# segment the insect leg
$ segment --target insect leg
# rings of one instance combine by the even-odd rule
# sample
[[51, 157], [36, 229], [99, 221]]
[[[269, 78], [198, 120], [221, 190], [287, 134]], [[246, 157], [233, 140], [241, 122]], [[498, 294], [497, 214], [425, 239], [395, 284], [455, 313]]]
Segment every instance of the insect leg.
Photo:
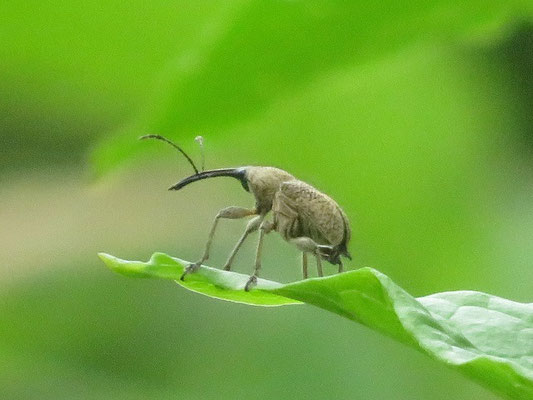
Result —
[[250, 220], [243, 234], [235, 246], [228, 258], [223, 269], [228, 271], [231, 269], [231, 265], [238, 251], [245, 240], [250, 233], [254, 232], [258, 229], [264, 218], [264, 215], [260, 215]]
[[256, 254], [254, 273], [249, 279], [245, 286], [245, 291], [249, 291], [252, 287], [256, 285], [257, 281], [258, 274], [261, 268], [261, 259], [262, 247], [264, 236], [274, 229], [274, 223], [270, 221], [263, 221], [259, 228], [260, 232], [259, 233], [259, 237]]
[[321, 257], [319, 253], [318, 252], [314, 255], [316, 256], [317, 269], [317, 273], [319, 277], [323, 277], [323, 272], [322, 268]]
[[240, 207], [230, 206], [219, 211], [214, 220], [211, 228], [205, 248], [204, 252], [200, 260], [195, 263], [190, 264], [185, 270], [180, 279], [183, 280], [186, 275], [190, 273], [194, 272], [201, 266], [203, 262], [209, 258], [209, 253], [212, 242], [217, 225], [220, 218], [235, 219], [239, 219], [248, 216], [257, 214], [256, 209], [248, 209]]
[[305, 253], [312, 253], [316, 256], [317, 264], [317, 268], [318, 276], [323, 276], [323, 273], [321, 259], [321, 246], [316, 243], [315, 241], [308, 237], [299, 237], [297, 238], [289, 239], [289, 242], [295, 245], [299, 249]]
[[308, 277], [308, 263], [307, 254], [306, 252], [302, 252], [302, 267], [303, 279], [307, 279]]

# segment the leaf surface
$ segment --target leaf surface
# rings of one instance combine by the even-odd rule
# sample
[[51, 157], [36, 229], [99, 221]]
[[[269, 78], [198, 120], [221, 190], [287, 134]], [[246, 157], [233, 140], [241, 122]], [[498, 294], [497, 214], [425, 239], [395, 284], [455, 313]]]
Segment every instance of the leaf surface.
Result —
[[249, 276], [202, 266], [197, 273], [189, 275], [183, 283], [179, 278], [188, 262], [160, 253], [155, 253], [148, 262], [127, 261], [102, 253], [100, 257], [109, 268], [125, 276], [171, 279], [189, 290], [219, 299], [259, 306], [274, 306], [307, 303], [335, 313], [373, 329], [421, 351], [441, 362], [460, 371], [493, 391], [513, 399], [533, 399], [533, 304], [518, 303], [483, 293], [471, 291], [460, 291], [439, 293], [415, 299], [384, 274], [372, 268], [365, 268], [322, 278], [316, 278], [285, 284], [259, 279], [257, 287], [248, 293], [242, 290]]

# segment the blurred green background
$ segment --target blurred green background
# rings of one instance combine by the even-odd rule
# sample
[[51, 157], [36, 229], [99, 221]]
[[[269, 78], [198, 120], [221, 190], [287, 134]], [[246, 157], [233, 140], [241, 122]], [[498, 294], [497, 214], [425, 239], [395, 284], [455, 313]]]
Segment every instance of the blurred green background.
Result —
[[[333, 196], [345, 209], [353, 225], [351, 269], [368, 265], [381, 270], [415, 296], [446, 290], [473, 289], [528, 303], [533, 292], [533, 1], [387, 1], [376, 3], [333, 1], [97, 1], [4, 1], [0, 6], [0, 155], [0, 399], [232, 399], [236, 398], [441, 399], [496, 399], [495, 395], [424, 356], [349, 321], [311, 307], [255, 308], [212, 300], [181, 290], [169, 282], [125, 279], [108, 271], [95, 255], [102, 250], [123, 258], [144, 259], [157, 250], [195, 261], [201, 253], [213, 215], [227, 205], [251, 206], [254, 200], [236, 182], [223, 179], [201, 182], [175, 194], [165, 189], [191, 172], [186, 162], [160, 143], [137, 143], [138, 135], [156, 132], [176, 139], [198, 161], [200, 152], [193, 140], [198, 133], [205, 137], [207, 168], [256, 164], [279, 166]], [[299, 253], [273, 234], [265, 244], [263, 277], [289, 282], [300, 278]], [[244, 227], [243, 221], [222, 221], [209, 265], [220, 266]], [[236, 271], [251, 271], [254, 242], [252, 238], [237, 259]]]

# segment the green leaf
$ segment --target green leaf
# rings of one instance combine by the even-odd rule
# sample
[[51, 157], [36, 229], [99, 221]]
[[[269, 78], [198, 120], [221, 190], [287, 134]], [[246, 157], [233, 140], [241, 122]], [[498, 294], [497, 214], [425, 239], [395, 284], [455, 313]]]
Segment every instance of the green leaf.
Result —
[[519, 0], [506, 2], [486, 1], [465, 2], [444, 0], [405, 2], [388, 1], [378, 2], [357, 2], [312, 0], [304, 2], [286, 1], [271, 2], [257, 1], [234, 2], [234, 11], [218, 21], [201, 42], [180, 54], [178, 59], [169, 66], [161, 80], [165, 82], [159, 90], [159, 100], [150, 106], [135, 125], [101, 142], [92, 155], [95, 172], [103, 174], [117, 165], [140, 156], [144, 150], [131, 140], [140, 134], [159, 133], [175, 138], [209, 132], [211, 138], [216, 133], [259, 116], [276, 101], [340, 70], [344, 70], [381, 60], [399, 50], [421, 43], [430, 43], [435, 46], [490, 34], [500, 34], [500, 28], [515, 17], [529, 18], [531, 6], [527, 2]]
[[412, 297], [385, 275], [371, 268], [365, 268], [323, 278], [317, 278], [285, 284], [259, 279], [257, 287], [248, 293], [243, 290], [248, 276], [203, 266], [197, 273], [189, 275], [183, 283], [179, 278], [188, 262], [160, 253], [155, 253], [148, 262], [126, 261], [100, 252], [100, 257], [109, 268], [123, 275], [134, 277], [151, 277], [175, 280], [180, 285], [195, 292], [219, 299], [259, 306], [268, 306], [307, 303], [324, 309], [358, 322], [419, 350], [474, 379], [481, 384], [509, 398], [526, 400], [533, 398], [533, 304], [523, 304], [482, 293], [470, 291], [445, 292], [419, 298]]
[[106, 254], [100, 253], [99, 255], [109, 268], [121, 274], [128, 276], [146, 278], [151, 277], [175, 280], [180, 285], [192, 291], [212, 297], [230, 301], [248, 304], [266, 306], [272, 306], [290, 304], [299, 304], [299, 301], [282, 296], [266, 291], [282, 287], [280, 283], [259, 279], [257, 288], [266, 290], [257, 290], [246, 293], [243, 289], [249, 277], [245, 275], [216, 269], [204, 266], [196, 273], [189, 275], [185, 281], [178, 280], [184, 271], [184, 265], [190, 264], [183, 260], [171, 257], [162, 253], [155, 253], [148, 262], [128, 261], [122, 260]]

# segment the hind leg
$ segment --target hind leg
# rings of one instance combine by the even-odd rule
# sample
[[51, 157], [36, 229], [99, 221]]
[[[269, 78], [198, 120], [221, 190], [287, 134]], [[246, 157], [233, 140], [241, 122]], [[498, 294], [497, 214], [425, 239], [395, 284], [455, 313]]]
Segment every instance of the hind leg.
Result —
[[288, 241], [295, 246], [300, 250], [305, 253], [311, 253], [315, 255], [317, 263], [317, 270], [318, 276], [322, 277], [323, 273], [321, 260], [321, 256], [322, 250], [330, 247], [328, 246], [318, 245], [315, 241], [308, 237], [299, 237], [297, 238], [289, 239]]
[[303, 279], [307, 279], [308, 277], [308, 263], [307, 254], [306, 252], [302, 252], [302, 271]]
[[342, 273], [344, 270], [344, 269], [343, 265], [342, 260], [339, 259], [338, 269], [338, 273]]

